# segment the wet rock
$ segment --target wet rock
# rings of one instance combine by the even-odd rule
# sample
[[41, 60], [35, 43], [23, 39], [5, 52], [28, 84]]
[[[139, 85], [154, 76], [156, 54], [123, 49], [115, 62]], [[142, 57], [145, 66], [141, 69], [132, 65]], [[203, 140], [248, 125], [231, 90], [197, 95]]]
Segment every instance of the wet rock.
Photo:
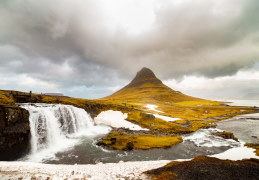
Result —
[[130, 151], [134, 149], [134, 143], [132, 142], [128, 142], [125, 149], [126, 151]]
[[0, 105], [0, 160], [14, 160], [20, 157], [29, 151], [29, 138], [30, 134], [29, 119], [29, 112], [26, 110], [15, 105]]
[[116, 142], [116, 138], [111, 138], [111, 145], [114, 145]]
[[232, 132], [224, 131], [222, 132], [218, 132], [212, 133], [213, 135], [223, 137], [221, 138], [228, 139], [232, 139], [236, 141], [238, 141], [238, 137], [237, 139]]

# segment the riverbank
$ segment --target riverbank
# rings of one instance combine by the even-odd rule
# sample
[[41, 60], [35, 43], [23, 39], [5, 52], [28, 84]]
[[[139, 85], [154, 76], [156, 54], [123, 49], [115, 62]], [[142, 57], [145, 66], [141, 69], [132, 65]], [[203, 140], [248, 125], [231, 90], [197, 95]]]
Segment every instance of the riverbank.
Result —
[[155, 169], [165, 165], [171, 161], [163, 160], [161, 161], [152, 161], [130, 162], [110, 163], [104, 164], [100, 163], [95, 165], [57, 165], [37, 163], [25, 162], [0, 162], [0, 179], [4, 180], [8, 179], [13, 180], [21, 179], [19, 180], [29, 180], [33, 179], [36, 180], [51, 179], [55, 180], [72, 179], [89, 179], [96, 180], [107, 179], [105, 180], [114, 179], [126, 179], [130, 180], [137, 179], [148, 179], [148, 176], [142, 173], [151, 169]]
[[[206, 164], [211, 164], [211, 169], [206, 173], [208, 178], [212, 172], [213, 177], [217, 176], [214, 171], [214, 165], [217, 164], [217, 168], [223, 170], [226, 165], [232, 168], [230, 173], [235, 174], [239, 167], [236, 166], [237, 163], [245, 172], [249, 172], [251, 164], [253, 165], [252, 170], [257, 172], [259, 169], [259, 157], [255, 155], [254, 149], [242, 146], [243, 147], [236, 147], [221, 153], [208, 157], [204, 156], [201, 158], [197, 157], [192, 160], [190, 159], [170, 161], [169, 160], [129, 162], [109, 163], [106, 164], [100, 163], [93, 165], [88, 164], [86, 165], [65, 165], [47, 164], [17, 161], [11, 162], [0, 161], [0, 179], [3, 180], [58, 180], [68, 179], [93, 180], [104, 180], [102, 179], [111, 180], [117, 179], [138, 180], [148, 180], [152, 178], [154, 174], [159, 175], [162, 173], [167, 177], [174, 177], [170, 173], [175, 171], [168, 165], [179, 165], [187, 168], [188, 173], [177, 170], [178, 175], [189, 178], [193, 173], [200, 174], [205, 172], [200, 171], [196, 164], [196, 161], [200, 163], [200, 159], [204, 169], [208, 168]], [[160, 173], [152, 173], [149, 175], [143, 172], [153, 170], [154, 172], [158, 171]], [[193, 171], [193, 167], [195, 167], [196, 171]], [[191, 163], [191, 166], [187, 165]], [[244, 160], [249, 159], [251, 160]]]

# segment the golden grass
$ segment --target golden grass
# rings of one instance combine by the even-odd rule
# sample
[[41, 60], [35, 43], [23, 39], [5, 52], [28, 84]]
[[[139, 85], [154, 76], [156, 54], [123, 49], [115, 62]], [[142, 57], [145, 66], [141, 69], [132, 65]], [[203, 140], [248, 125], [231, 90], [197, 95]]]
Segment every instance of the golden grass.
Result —
[[0, 91], [0, 103], [5, 104], [14, 104], [14, 101], [11, 95], [10, 94], [3, 91]]
[[130, 111], [132, 112], [128, 112], [128, 116], [126, 120], [130, 121], [139, 125], [144, 128], [147, 128], [153, 131], [160, 131], [172, 133], [182, 133], [189, 132], [189, 128], [188, 130], [187, 128], [177, 124], [168, 122], [164, 120], [157, 118], [149, 114], [139, 111]]

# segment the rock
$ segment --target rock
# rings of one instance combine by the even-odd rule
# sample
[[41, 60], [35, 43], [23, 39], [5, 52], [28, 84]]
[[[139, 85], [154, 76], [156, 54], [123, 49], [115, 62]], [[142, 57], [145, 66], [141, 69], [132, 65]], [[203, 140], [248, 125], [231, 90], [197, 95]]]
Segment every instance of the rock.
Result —
[[30, 135], [29, 116], [29, 112], [26, 110], [15, 105], [0, 105], [0, 160], [14, 160], [21, 157], [23, 155], [29, 151], [29, 139]]
[[111, 138], [111, 145], [114, 145], [116, 142], [116, 138]]
[[133, 142], [128, 142], [125, 149], [126, 151], [130, 151], [134, 149], [134, 145]]
[[218, 132], [212, 133], [213, 135], [223, 137], [221, 138], [228, 139], [232, 139], [236, 141], [238, 141], [238, 137], [237, 139], [232, 132], [222, 131], [224, 132]]

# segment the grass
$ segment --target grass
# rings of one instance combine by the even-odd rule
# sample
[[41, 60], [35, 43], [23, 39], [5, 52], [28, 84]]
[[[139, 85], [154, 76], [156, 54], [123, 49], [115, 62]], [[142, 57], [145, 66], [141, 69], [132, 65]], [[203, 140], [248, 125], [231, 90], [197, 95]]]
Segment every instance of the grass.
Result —
[[3, 91], [0, 91], [0, 103], [3, 104], [14, 105], [15, 104], [13, 99], [11, 95], [12, 94], [7, 93]]
[[122, 132], [112, 132], [109, 134], [99, 142], [99, 144], [113, 149], [120, 150], [125, 150], [140, 149], [145, 150], [154, 148], [169, 147], [170, 147], [183, 141], [181, 137], [179, 136], [158, 136], [150, 134], [129, 134]]
[[132, 112], [128, 112], [128, 115], [127, 120], [136, 124], [140, 125], [141, 127], [149, 129], [153, 131], [158, 131], [170, 133], [184, 133], [189, 130], [187, 128], [177, 124], [168, 122], [164, 120], [154, 117], [154, 116], [141, 111], [130, 111]]

